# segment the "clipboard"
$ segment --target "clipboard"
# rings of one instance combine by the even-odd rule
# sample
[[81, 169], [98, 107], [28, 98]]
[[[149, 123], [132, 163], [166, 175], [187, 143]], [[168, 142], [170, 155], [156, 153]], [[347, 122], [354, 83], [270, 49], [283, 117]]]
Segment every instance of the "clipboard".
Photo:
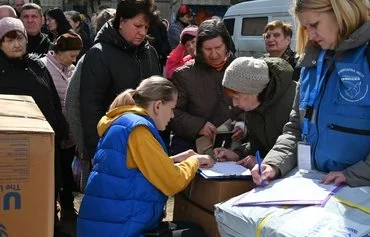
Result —
[[219, 180], [251, 180], [252, 178], [250, 171], [250, 170], [236, 163], [236, 162], [231, 161], [229, 162], [218, 162], [211, 168], [202, 168], [198, 169], [198, 173], [203, 177], [206, 179]]

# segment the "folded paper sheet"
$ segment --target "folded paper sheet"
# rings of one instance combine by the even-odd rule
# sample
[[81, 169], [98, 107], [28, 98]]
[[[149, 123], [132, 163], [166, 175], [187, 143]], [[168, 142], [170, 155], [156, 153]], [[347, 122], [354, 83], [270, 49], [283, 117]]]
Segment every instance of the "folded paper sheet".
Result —
[[258, 187], [246, 193], [234, 202], [233, 205], [249, 206], [282, 205], [324, 205], [333, 193], [339, 190], [340, 186], [321, 184], [319, 180], [300, 177], [290, 177], [287, 178], [276, 180], [272, 182], [264, 188]]

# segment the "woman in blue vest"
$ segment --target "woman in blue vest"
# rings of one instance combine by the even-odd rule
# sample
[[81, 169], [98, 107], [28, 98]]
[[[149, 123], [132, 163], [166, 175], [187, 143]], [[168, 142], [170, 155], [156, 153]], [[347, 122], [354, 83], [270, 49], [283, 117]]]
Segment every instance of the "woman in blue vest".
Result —
[[284, 133], [278, 139], [272, 150], [268, 153], [263, 162], [262, 175], [259, 174], [257, 165], [252, 170], [254, 182], [259, 186], [264, 179], [265, 182], [284, 175], [298, 164], [299, 168], [309, 169], [313, 168], [328, 173], [321, 181], [326, 184], [331, 183], [339, 184], [343, 183], [354, 186], [370, 185], [370, 79], [368, 55], [369, 48], [368, 43], [370, 39], [369, 2], [365, 0], [295, 0], [293, 4], [293, 11], [299, 22], [297, 32], [297, 51], [301, 56], [297, 66], [302, 67], [299, 87], [289, 122], [285, 126]]
[[158, 236], [205, 236], [203, 230], [195, 225], [187, 225], [187, 223], [176, 223], [170, 227], [160, 224], [167, 198], [181, 191], [190, 183], [199, 167], [209, 167], [214, 164], [208, 155], [199, 155], [191, 150], [172, 157], [167, 156], [166, 147], [157, 130], [164, 130], [170, 120], [174, 115], [174, 111], [177, 101], [177, 90], [171, 82], [159, 76], [153, 76], [142, 81], [136, 90], [129, 89], [118, 95], [111, 105], [109, 111], [103, 116], [98, 125], [98, 131], [100, 139], [94, 158], [94, 165], [87, 184], [79, 213], [77, 225], [77, 236], [84, 237], [118, 236], [133, 237], [144, 236], [150, 233], [154, 235], [166, 230]]

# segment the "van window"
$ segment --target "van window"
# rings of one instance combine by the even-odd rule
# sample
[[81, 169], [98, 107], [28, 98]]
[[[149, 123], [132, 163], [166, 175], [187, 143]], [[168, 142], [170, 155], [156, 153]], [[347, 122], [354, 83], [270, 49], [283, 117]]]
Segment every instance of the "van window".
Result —
[[224, 19], [223, 21], [231, 37], [232, 36], [234, 35], [234, 28], [235, 22], [235, 18], [232, 18], [228, 19]]
[[256, 17], [254, 18], [243, 18], [242, 25], [242, 30], [241, 35], [244, 36], [262, 36], [264, 29], [265, 26], [268, 22], [268, 17]]

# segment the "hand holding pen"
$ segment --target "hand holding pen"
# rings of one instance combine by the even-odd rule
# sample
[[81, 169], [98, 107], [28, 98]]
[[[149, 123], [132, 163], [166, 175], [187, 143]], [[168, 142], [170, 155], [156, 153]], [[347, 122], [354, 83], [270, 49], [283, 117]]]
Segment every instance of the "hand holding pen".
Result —
[[[256, 152], [256, 157], [257, 163], [253, 168], [251, 171], [252, 177], [255, 184], [263, 187], [263, 186], [268, 184], [270, 180], [274, 179], [277, 175], [277, 171], [273, 166], [266, 164], [262, 164], [262, 162], [258, 151], [258, 154]], [[258, 161], [257, 154], [259, 157], [260, 162]]]
[[264, 181], [264, 177], [262, 175], [262, 164], [260, 154], [258, 150], [256, 153], [256, 159], [258, 167], [258, 171], [260, 175], [261, 179], [261, 186], [264, 187], [265, 185]]
[[216, 148], [213, 150], [216, 158], [218, 162], [229, 161], [239, 161], [239, 155], [234, 152], [231, 150], [221, 147], [220, 148]]

